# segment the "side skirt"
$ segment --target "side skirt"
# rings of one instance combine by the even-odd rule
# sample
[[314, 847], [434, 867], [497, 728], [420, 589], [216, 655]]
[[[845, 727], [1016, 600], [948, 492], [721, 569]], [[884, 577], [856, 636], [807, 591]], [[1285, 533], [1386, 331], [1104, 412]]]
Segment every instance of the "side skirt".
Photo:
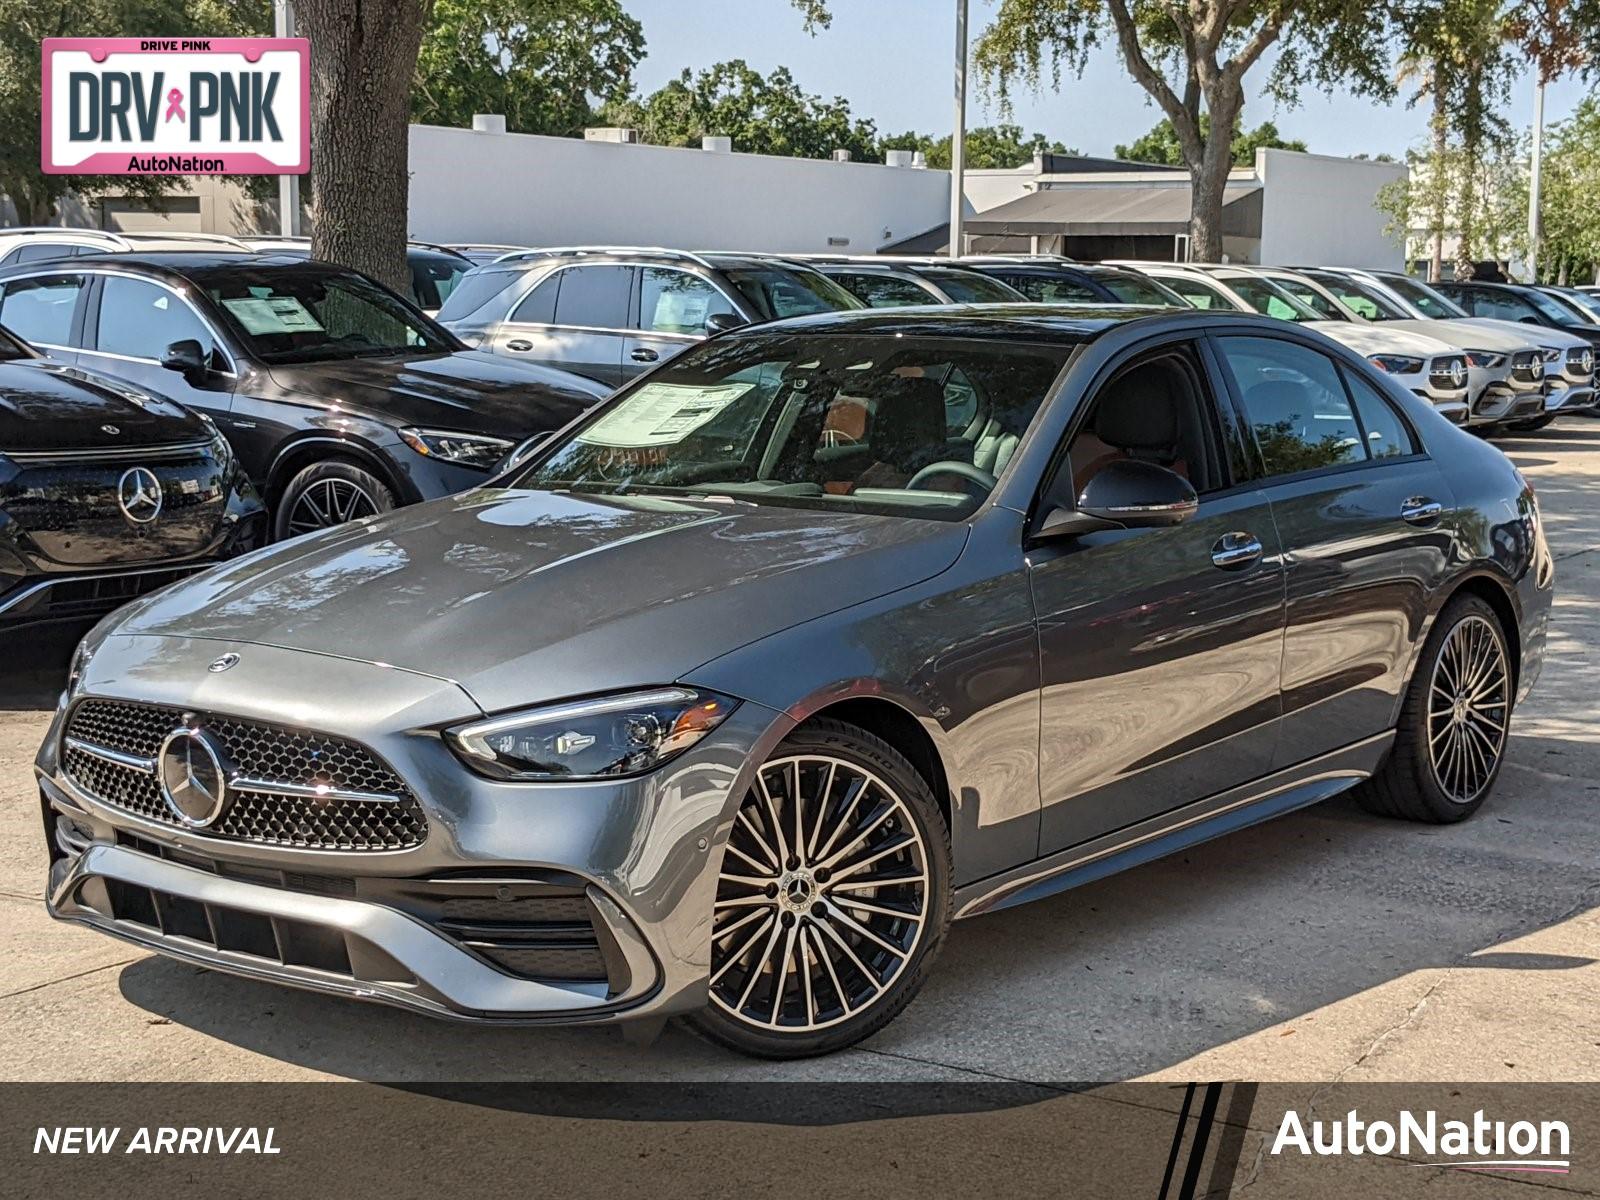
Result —
[[1125, 870], [1330, 798], [1370, 777], [1385, 760], [1395, 736], [1393, 730], [1163, 815], [957, 889], [954, 896], [954, 918], [961, 919], [1039, 899]]

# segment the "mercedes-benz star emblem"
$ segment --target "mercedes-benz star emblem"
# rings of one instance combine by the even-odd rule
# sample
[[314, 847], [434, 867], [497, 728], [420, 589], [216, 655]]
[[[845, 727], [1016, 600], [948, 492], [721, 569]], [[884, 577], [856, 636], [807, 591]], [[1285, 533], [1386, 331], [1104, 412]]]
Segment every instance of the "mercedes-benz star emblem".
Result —
[[143, 467], [134, 467], [124, 472], [118, 483], [118, 503], [121, 510], [130, 522], [141, 525], [152, 523], [159, 517], [163, 504], [163, 492], [159, 481], [153, 472]]
[[207, 668], [210, 673], [222, 673], [237, 665], [241, 659], [239, 654], [231, 652], [221, 656], [210, 663]]
[[202, 828], [210, 825], [223, 814], [229, 801], [228, 781], [230, 773], [222, 750], [204, 730], [185, 726], [170, 733], [161, 745], [157, 760], [157, 775], [161, 793], [168, 808], [181, 823], [192, 828]]
[[1467, 381], [1467, 373], [1465, 365], [1459, 360], [1452, 361], [1450, 377], [1454, 388], [1463, 387]]
[[101, 431], [111, 436], [119, 436], [121, 431], [118, 426], [111, 424], [106, 424], [101, 426]]

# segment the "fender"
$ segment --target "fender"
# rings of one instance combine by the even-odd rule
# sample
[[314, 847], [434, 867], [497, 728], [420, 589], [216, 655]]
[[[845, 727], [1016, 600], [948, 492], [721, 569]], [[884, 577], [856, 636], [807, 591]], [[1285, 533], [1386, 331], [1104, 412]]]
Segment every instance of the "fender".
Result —
[[418, 503], [422, 498], [410, 481], [400, 479], [381, 450], [365, 439], [346, 435], [308, 434], [296, 438], [279, 448], [268, 471], [265, 492], [276, 501], [292, 476], [287, 464], [311, 447], [319, 449], [310, 459], [344, 456], [356, 459], [372, 470], [406, 503]]

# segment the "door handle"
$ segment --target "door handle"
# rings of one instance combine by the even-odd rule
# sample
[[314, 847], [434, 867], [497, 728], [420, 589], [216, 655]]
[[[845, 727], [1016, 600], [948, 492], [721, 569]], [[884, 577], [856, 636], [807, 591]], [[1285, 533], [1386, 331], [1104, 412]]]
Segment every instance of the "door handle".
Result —
[[534, 348], [532, 343], [523, 339], [515, 339], [507, 342], [507, 348], [512, 351], [523, 352], [530, 351]]
[[631, 352], [630, 357], [637, 362], [654, 362], [658, 360], [659, 356], [658, 352], [652, 349], [646, 348], [637, 348]]
[[1403, 502], [1400, 514], [1403, 520], [1414, 525], [1429, 525], [1438, 521], [1445, 509], [1442, 503], [1425, 496], [1415, 496]]
[[1211, 556], [1214, 566], [1226, 570], [1238, 570], [1257, 562], [1263, 554], [1263, 545], [1253, 534], [1246, 532], [1232, 532], [1223, 535], [1213, 546]]

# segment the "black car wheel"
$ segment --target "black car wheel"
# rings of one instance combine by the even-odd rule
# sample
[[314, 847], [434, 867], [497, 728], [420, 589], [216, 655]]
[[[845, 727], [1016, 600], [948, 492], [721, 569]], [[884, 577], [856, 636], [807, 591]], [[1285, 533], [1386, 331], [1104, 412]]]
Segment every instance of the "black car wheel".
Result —
[[1405, 701], [1393, 749], [1384, 767], [1357, 792], [1365, 808], [1380, 815], [1436, 823], [1451, 823], [1465, 819], [1478, 809], [1492, 789], [1504, 760], [1514, 687], [1511, 662], [1502, 625], [1496, 612], [1480, 597], [1465, 595], [1453, 599], [1440, 615], [1426, 643]]
[[356, 464], [342, 460], [326, 460], [306, 466], [291, 479], [276, 507], [274, 518], [275, 537], [281, 540], [394, 509], [397, 503], [393, 491], [379, 478]]
[[828, 1053], [866, 1038], [892, 1020], [917, 993], [945, 937], [950, 917], [950, 850], [945, 821], [923, 776], [887, 743], [851, 725], [821, 719], [797, 729], [762, 766], [736, 817], [725, 853], [715, 904], [709, 1006], [690, 1020], [699, 1031], [718, 1043], [764, 1058], [795, 1058]]

